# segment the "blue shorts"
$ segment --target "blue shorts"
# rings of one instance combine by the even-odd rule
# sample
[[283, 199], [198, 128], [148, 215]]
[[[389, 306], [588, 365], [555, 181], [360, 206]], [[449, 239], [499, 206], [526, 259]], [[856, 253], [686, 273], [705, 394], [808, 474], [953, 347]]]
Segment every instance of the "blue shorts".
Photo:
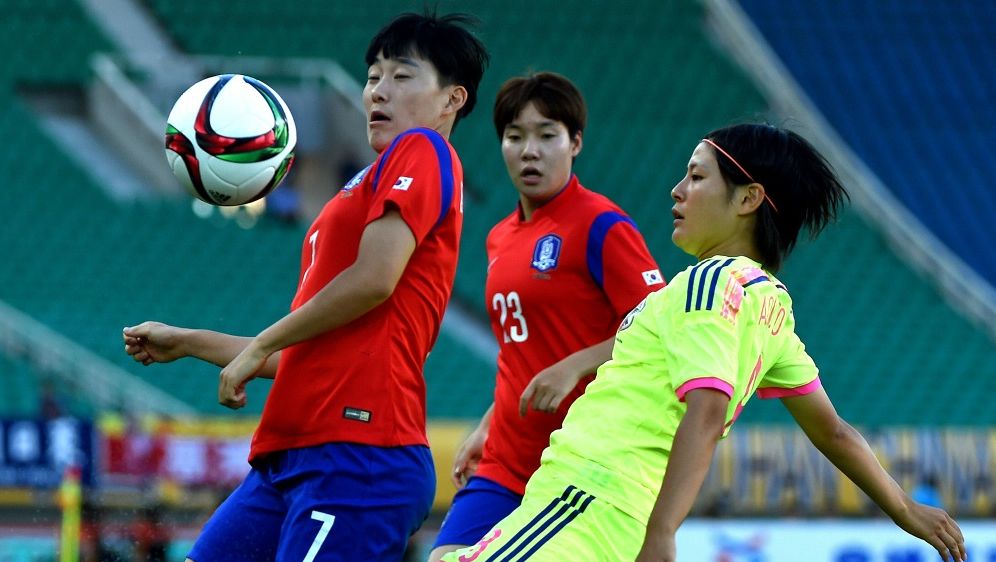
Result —
[[446, 545], [474, 545], [493, 527], [518, 507], [523, 497], [489, 479], [474, 476], [470, 479], [465, 487], [458, 491], [455, 496], [435, 541], [433, 548]]
[[240, 486], [222, 503], [206, 524], [188, 557], [196, 562], [318, 562], [402, 559], [409, 539], [427, 517], [435, 492], [435, 475], [431, 454], [426, 446], [388, 448], [342, 443], [323, 445], [274, 453], [256, 463]]

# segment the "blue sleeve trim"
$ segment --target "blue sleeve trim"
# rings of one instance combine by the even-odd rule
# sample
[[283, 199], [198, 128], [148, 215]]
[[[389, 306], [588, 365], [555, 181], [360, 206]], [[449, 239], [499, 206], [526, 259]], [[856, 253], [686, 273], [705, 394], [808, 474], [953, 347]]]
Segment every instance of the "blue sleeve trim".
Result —
[[434, 226], [438, 226], [444, 219], [452, 203], [454, 195], [454, 178], [452, 157], [446, 140], [436, 131], [426, 128], [417, 128], [406, 131], [397, 136], [381, 157], [372, 185], [372, 188], [375, 192], [379, 184], [381, 173], [396, 146], [404, 137], [415, 134], [422, 134], [429, 140], [435, 151], [440, 172], [441, 206], [439, 216]]
[[628, 217], [616, 211], [607, 211], [598, 215], [590, 226], [587, 244], [587, 264], [590, 274], [597, 285], [604, 290], [604, 274], [603, 251], [604, 243], [610, 229], [616, 224], [622, 222], [629, 224], [634, 228], [638, 230], [634, 221]]
[[454, 179], [452, 158], [448, 144], [438, 132], [425, 129], [420, 130], [427, 132], [427, 137], [432, 144], [436, 154], [440, 172], [441, 203], [439, 216], [434, 226], [439, 226], [445, 218], [450, 209], [454, 195]]
[[697, 275], [700, 269], [705, 265], [712, 262], [711, 261], [704, 261], [700, 262], [693, 267], [691, 269], [687, 283], [686, 304], [685, 309], [686, 313], [691, 311], [692, 301], [695, 294], [695, 284]]
[[711, 310], [717, 286], [721, 271], [734, 262], [734, 258], [730, 258], [715, 270], [710, 284], [710, 288], [708, 296], [706, 309]]
[[761, 282], [768, 281], [770, 279], [766, 276], [761, 276], [759, 277], [754, 279], [743, 285], [744, 288], [748, 287]]
[[[695, 304], [695, 310], [702, 310], [702, 302], [706, 291], [705, 287], [709, 273], [715, 266], [719, 265], [719, 260], [712, 260], [701, 271], [701, 275], [699, 278], [698, 283], [697, 296]], [[711, 305], [711, 299], [706, 301], [707, 305], [707, 310]], [[714, 283], [715, 281], [715, 275], [714, 277]], [[719, 269], [716, 270], [718, 273]]]
[[[719, 259], [708, 259], [700, 262], [692, 268], [689, 277], [687, 289], [685, 311], [690, 313], [693, 309], [693, 299], [694, 301], [694, 310], [703, 310], [703, 299], [705, 306], [704, 310], [712, 310], [716, 289], [722, 271], [734, 262], [734, 258], [729, 258], [721, 264]], [[707, 294], [706, 287], [707, 283], [709, 284]], [[711, 279], [708, 279], [711, 271]]]

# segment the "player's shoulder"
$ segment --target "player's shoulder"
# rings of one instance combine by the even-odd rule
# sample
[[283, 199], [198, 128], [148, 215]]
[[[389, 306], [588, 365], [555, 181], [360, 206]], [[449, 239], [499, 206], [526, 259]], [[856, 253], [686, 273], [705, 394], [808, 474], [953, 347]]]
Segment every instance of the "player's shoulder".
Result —
[[[417, 173], [423, 171], [440, 175], [444, 186], [454, 184], [462, 171], [458, 157], [446, 139], [436, 131], [426, 128], [411, 128], [396, 136], [389, 146], [380, 154], [374, 164], [374, 172], [372, 182], [375, 187], [380, 185], [382, 173], [386, 170], [399, 169]], [[395, 189], [404, 190], [412, 182], [413, 175], [405, 172], [398, 181], [402, 182]]]
[[721, 276], [729, 277], [737, 258], [724, 256], [715, 256], [706, 258], [686, 268], [673, 276], [670, 286], [676, 290], [680, 288], [694, 293], [692, 297], [699, 292], [701, 285], [710, 285], [713, 278], [718, 282]]
[[763, 269], [757, 262], [745, 257], [714, 256], [700, 261], [675, 275], [668, 286], [671, 296], [682, 304], [685, 312], [692, 312], [718, 310], [731, 303], [738, 305], [747, 293], [787, 292], [784, 286], [772, 275]]
[[518, 221], [518, 206], [516, 209], [501, 219], [491, 227], [487, 236], [487, 240], [491, 241], [493, 239], [504, 235], [514, 228], [515, 225]]
[[572, 205], [572, 211], [586, 215], [592, 220], [596, 219], [599, 216], [607, 213], [631, 220], [626, 212], [615, 202], [605, 195], [589, 189], [579, 183], [576, 197]]
[[631, 228], [638, 230], [635, 221], [611, 199], [604, 195], [590, 190], [579, 184], [575, 197], [571, 203], [569, 211], [572, 223], [580, 227], [580, 233], [586, 233], [589, 239], [603, 242], [616, 225], [626, 225]]

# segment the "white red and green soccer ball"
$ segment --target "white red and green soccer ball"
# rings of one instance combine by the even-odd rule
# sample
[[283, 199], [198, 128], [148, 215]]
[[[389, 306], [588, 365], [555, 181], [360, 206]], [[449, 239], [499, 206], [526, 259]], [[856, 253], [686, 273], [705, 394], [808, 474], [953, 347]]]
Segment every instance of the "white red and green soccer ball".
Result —
[[212, 205], [233, 206], [245, 204], [264, 197], [279, 185], [292, 165], [297, 137], [295, 124], [288, 107], [276, 92], [264, 83], [251, 77], [237, 74], [225, 74], [201, 80], [185, 91], [176, 102], [167, 119], [165, 142], [167, 161], [174, 175], [196, 197]]

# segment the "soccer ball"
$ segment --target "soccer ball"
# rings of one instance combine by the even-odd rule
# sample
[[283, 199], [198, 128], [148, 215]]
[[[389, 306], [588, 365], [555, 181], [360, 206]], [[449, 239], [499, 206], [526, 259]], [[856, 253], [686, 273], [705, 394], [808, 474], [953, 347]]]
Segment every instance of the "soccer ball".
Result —
[[194, 196], [210, 204], [224, 206], [242, 205], [264, 197], [282, 181], [292, 164], [297, 137], [295, 125], [288, 107], [275, 91], [259, 80], [239, 74], [225, 74], [201, 80], [185, 91], [175, 103], [167, 119], [165, 141], [166, 155], [171, 171]]

